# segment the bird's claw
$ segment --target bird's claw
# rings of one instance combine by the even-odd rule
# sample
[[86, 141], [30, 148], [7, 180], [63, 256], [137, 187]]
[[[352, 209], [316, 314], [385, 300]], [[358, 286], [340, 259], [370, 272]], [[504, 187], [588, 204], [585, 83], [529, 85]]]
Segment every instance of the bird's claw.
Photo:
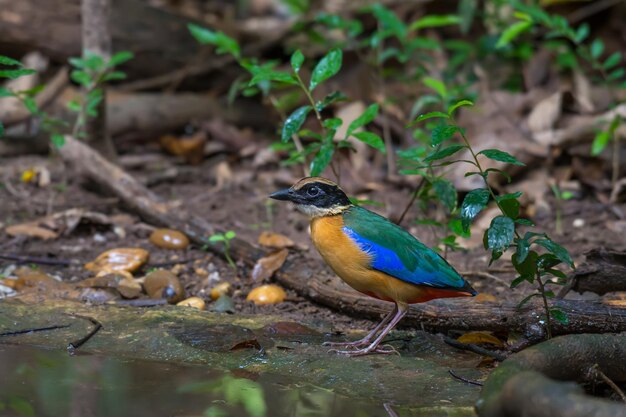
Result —
[[322, 343], [322, 346], [333, 347], [357, 347], [369, 344], [370, 342], [371, 341], [359, 340], [358, 341], [350, 342], [329, 342], [329, 341]]

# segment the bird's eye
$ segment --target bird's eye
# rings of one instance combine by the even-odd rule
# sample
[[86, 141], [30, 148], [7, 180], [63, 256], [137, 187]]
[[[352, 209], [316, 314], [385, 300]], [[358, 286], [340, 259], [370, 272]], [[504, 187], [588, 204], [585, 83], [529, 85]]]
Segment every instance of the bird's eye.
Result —
[[308, 195], [313, 197], [317, 196], [320, 192], [320, 189], [317, 187], [313, 187], [309, 189], [308, 189], [307, 193]]

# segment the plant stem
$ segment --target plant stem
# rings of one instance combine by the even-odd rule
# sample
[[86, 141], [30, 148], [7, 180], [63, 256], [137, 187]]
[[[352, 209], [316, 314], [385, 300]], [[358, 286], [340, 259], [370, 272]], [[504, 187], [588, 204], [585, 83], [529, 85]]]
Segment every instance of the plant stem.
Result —
[[[310, 172], [307, 159], [304, 153], [304, 147], [302, 142], [300, 138], [297, 134], [293, 134], [292, 139], [297, 151], [303, 156], [304, 162], [302, 167], [304, 176], [310, 176]], [[269, 95], [269, 98], [272, 105], [281, 118], [282, 121], [284, 122], [287, 118], [284, 112], [280, 110], [275, 97], [273, 95]]]
[[538, 271], [536, 277], [541, 297], [542, 298], [546, 316], [546, 326], [547, 338], [550, 339], [552, 338], [551, 316], [546, 295], [545, 294], [545, 284], [542, 282], [540, 274], [539, 275]]
[[224, 254], [227, 261], [231, 268], [236, 271], [237, 268], [235, 263], [231, 257], [230, 254], [230, 245], [228, 239], [224, 240]]

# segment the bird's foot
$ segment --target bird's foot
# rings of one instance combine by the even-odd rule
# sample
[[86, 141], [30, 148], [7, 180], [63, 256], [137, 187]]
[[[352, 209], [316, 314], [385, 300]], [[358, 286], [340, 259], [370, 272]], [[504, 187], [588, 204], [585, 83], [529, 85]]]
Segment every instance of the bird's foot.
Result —
[[357, 356], [362, 356], [370, 354], [396, 354], [400, 357], [400, 354], [395, 348], [390, 345], [374, 346], [371, 345], [367, 347], [361, 349], [345, 350], [331, 349], [327, 352], [332, 352], [338, 354], [352, 357]]

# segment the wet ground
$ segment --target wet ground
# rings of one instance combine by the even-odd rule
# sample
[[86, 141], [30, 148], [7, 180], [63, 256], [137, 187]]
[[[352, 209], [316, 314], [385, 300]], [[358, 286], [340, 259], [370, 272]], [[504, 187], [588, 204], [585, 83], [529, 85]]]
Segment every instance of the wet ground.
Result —
[[[401, 416], [446, 415], [445, 410], [416, 410], [369, 401], [354, 399], [284, 377], [268, 374], [258, 375], [241, 372], [226, 372], [199, 366], [190, 366], [134, 360], [125, 360], [95, 355], [70, 356], [62, 351], [0, 344], [0, 373], [3, 377], [0, 383], [0, 415], [8, 417], [53, 417], [126, 416], [143, 417], [170, 416], [295, 417], [302, 416], [349, 417], [385, 417], [394, 412]], [[389, 412], [384, 407], [394, 410]]]

